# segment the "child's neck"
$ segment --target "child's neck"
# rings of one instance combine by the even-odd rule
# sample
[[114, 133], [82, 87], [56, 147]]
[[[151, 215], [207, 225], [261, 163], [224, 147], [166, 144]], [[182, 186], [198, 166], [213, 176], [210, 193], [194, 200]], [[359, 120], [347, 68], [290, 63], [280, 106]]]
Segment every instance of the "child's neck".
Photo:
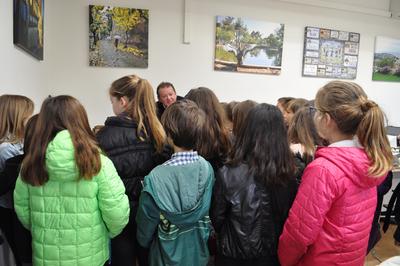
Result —
[[194, 150], [192, 149], [187, 149], [173, 145], [174, 153], [181, 152], [190, 152]]

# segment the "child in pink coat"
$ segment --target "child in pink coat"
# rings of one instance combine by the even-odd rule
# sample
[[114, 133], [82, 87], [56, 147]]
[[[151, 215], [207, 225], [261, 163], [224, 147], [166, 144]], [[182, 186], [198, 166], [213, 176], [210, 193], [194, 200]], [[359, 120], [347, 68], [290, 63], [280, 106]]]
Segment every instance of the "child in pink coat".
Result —
[[318, 91], [315, 102], [316, 112], [314, 119], [319, 134], [331, 144], [327, 147], [318, 148], [315, 155], [315, 160], [309, 164], [304, 173], [298, 193], [291, 209], [279, 242], [278, 253], [281, 265], [342, 265], [355, 266], [364, 264], [365, 257], [372, 221], [376, 206], [376, 189], [391, 168], [392, 155], [385, 131], [384, 124], [384, 115], [376, 103], [368, 99], [361, 87], [354, 83], [339, 81], [332, 81]]

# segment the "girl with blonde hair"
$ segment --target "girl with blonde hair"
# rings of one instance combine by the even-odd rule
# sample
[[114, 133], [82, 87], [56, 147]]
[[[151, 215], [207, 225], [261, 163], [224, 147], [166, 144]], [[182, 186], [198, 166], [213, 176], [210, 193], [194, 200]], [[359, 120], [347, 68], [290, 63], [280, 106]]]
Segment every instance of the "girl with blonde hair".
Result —
[[113, 239], [111, 243], [112, 261], [112, 265], [134, 265], [137, 259], [140, 266], [147, 265], [147, 251], [140, 248], [136, 238], [136, 224], [135, 219], [144, 176], [148, 175], [153, 168], [167, 160], [170, 156], [165, 150], [165, 143], [166, 139], [164, 130], [160, 122], [157, 117], [156, 110], [155, 99], [152, 87], [148, 81], [135, 75], [129, 75], [120, 78], [113, 82], [109, 90], [110, 98], [115, 116], [108, 117], [103, 128], [97, 134], [97, 138], [100, 146], [113, 162], [125, 186], [127, 194], [129, 198], [131, 209], [129, 223], [120, 235]]
[[280, 238], [278, 253], [281, 265], [342, 265], [355, 266], [364, 264], [365, 256], [372, 222], [377, 204], [376, 186], [379, 185], [392, 167], [392, 155], [388, 140], [386, 136], [383, 112], [375, 102], [369, 99], [360, 86], [352, 82], [332, 81], [320, 89], [316, 96], [315, 103], [316, 113], [314, 118], [319, 135], [330, 143], [328, 147], [322, 147], [317, 149], [314, 160], [308, 165], [303, 174], [301, 184]]

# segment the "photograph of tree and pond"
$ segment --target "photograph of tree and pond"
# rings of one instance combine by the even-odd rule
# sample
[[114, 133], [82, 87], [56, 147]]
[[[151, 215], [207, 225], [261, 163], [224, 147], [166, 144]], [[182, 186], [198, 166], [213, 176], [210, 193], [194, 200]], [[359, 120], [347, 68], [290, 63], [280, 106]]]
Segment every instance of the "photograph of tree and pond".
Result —
[[149, 14], [148, 10], [107, 6], [89, 5], [89, 66], [114, 67], [127, 67], [148, 68], [148, 30]]
[[395, 39], [386, 37], [376, 36], [374, 59], [373, 74], [373, 80], [378, 81], [387, 81], [400, 82], [400, 39]]
[[282, 57], [282, 51], [284, 32], [284, 24], [256, 21], [228, 16], [217, 16], [216, 27], [216, 40], [214, 70], [253, 73], [279, 75], [281, 71]]

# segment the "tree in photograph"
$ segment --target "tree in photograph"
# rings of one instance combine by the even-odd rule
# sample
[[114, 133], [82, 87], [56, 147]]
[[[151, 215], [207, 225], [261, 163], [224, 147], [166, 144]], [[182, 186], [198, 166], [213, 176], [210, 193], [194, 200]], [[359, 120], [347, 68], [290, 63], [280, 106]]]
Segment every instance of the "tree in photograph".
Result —
[[253, 56], [257, 56], [262, 50], [268, 55], [273, 54], [277, 56], [277, 60], [275, 60], [275, 64], [280, 65], [281, 61], [279, 53], [282, 51], [283, 35], [283, 25], [273, 33], [264, 39], [259, 31], [250, 31], [244, 23], [242, 19], [239, 18], [235, 20], [233, 17], [225, 17], [222, 21], [217, 23], [216, 36], [216, 40], [217, 46], [226, 46], [228, 51], [234, 54], [237, 60], [237, 66], [243, 66], [243, 60], [248, 53]]
[[119, 27], [125, 34], [125, 44], [124, 48], [127, 48], [128, 41], [129, 35], [128, 36], [129, 31], [135, 27], [135, 26], [141, 22], [141, 11], [136, 9], [122, 8], [116, 7], [112, 9], [113, 20], [115, 24], [115, 25]]
[[100, 34], [106, 31], [108, 31], [108, 21], [106, 12], [107, 12], [105, 7], [103, 6], [90, 6], [89, 11], [89, 29], [93, 36], [93, 47], [96, 47], [99, 37]]

